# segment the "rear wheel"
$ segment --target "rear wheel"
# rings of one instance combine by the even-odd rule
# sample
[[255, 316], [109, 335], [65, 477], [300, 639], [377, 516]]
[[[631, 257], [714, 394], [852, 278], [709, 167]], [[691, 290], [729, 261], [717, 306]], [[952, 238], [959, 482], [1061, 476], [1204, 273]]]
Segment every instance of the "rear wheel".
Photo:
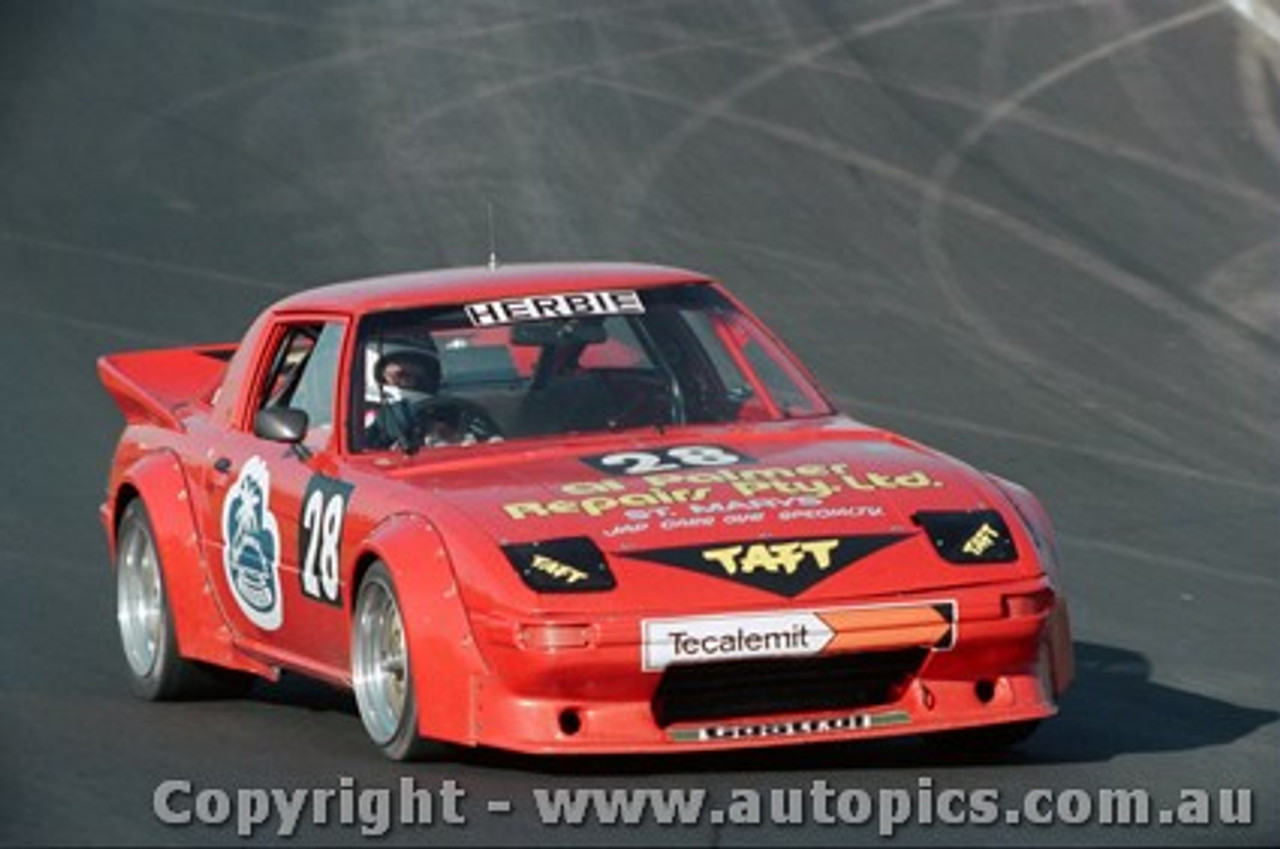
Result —
[[418, 735], [418, 711], [404, 621], [390, 572], [383, 563], [377, 562], [365, 574], [358, 591], [352, 628], [352, 682], [360, 716], [370, 738], [393, 760], [417, 760], [429, 754], [433, 746]]
[[165, 587], [163, 571], [151, 524], [144, 503], [137, 498], [126, 507], [119, 522], [116, 549], [117, 620], [131, 689], [140, 698], [153, 701], [173, 700], [198, 696], [213, 697], [243, 694], [253, 682], [253, 676], [188, 660], [179, 654], [172, 613]]

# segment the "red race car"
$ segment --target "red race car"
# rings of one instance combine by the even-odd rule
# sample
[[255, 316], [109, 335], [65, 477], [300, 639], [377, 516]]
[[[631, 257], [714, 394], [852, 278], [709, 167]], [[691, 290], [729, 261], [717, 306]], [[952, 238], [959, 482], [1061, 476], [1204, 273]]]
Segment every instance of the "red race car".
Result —
[[288, 668], [353, 691], [367, 734], [392, 759], [420, 757], [437, 741], [537, 752], [590, 753], [712, 749], [942, 732], [941, 739], [990, 745], [1015, 743], [1050, 715], [1072, 675], [1072, 648], [1049, 519], [1028, 491], [902, 437], [837, 414], [802, 366], [720, 285], [694, 272], [640, 264], [555, 264], [434, 271], [324, 287], [287, 297], [261, 314], [240, 343], [108, 355], [98, 361], [99, 376], [126, 418], [101, 512], [117, 576], [118, 618], [132, 688], [154, 700], [239, 688]]

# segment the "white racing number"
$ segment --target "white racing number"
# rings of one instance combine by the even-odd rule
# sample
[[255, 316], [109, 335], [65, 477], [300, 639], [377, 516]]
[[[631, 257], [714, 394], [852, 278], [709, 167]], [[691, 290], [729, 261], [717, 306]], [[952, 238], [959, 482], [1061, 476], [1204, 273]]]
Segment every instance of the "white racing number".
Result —
[[340, 604], [340, 549], [348, 499], [352, 489], [351, 485], [323, 476], [316, 476], [311, 479], [303, 496], [298, 549], [303, 558], [300, 572], [303, 595], [331, 604]]
[[754, 462], [751, 457], [714, 445], [690, 445], [672, 447], [654, 451], [628, 451], [582, 458], [584, 462], [606, 473], [628, 475], [641, 475], [684, 468], [715, 467]]

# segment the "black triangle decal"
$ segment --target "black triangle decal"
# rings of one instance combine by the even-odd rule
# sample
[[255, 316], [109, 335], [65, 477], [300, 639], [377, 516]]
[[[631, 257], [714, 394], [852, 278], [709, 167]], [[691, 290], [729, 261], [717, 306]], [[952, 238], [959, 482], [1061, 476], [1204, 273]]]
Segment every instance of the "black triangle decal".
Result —
[[906, 538], [912, 534], [883, 534], [839, 537], [816, 537], [788, 540], [753, 540], [719, 543], [703, 546], [655, 549], [630, 553], [631, 557], [684, 569], [750, 586], [786, 597], [794, 597], [860, 560]]

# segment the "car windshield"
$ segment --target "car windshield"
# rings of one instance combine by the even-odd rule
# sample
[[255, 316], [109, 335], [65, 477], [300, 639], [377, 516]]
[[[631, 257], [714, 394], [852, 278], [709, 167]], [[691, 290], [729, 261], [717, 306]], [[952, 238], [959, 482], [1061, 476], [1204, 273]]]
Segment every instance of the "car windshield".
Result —
[[609, 291], [515, 298], [445, 307], [378, 313], [363, 319], [354, 351], [350, 445], [361, 451], [544, 437], [635, 428], [778, 420], [831, 413], [827, 401], [766, 332], [709, 285], [685, 284], [635, 291]]

